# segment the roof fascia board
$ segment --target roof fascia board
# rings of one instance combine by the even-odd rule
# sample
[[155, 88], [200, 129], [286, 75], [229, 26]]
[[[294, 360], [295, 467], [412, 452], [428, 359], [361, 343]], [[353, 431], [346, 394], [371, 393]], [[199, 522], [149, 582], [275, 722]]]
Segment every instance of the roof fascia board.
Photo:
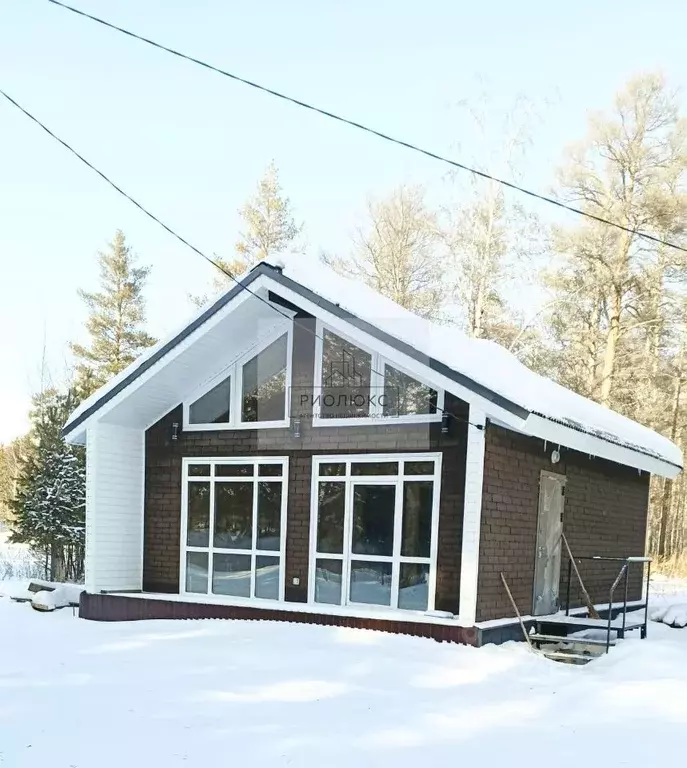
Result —
[[252, 284], [251, 292], [244, 290], [242, 285], [236, 285], [225, 293], [206, 310], [201, 313], [183, 329], [174, 335], [147, 358], [137, 361], [139, 364], [113, 386], [102, 393], [100, 397], [71, 423], [67, 423], [62, 431], [62, 436], [69, 442], [79, 442], [93, 417], [97, 414], [99, 420], [120, 403], [124, 398], [144, 384], [162, 366], [174, 359], [192, 344], [199, 335], [211, 329], [228, 314], [250, 298], [254, 298], [253, 293], [260, 289], [265, 281], [265, 269], [257, 268], [250, 273], [242, 283], [245, 287]]
[[[680, 473], [681, 468], [660, 459], [605, 440], [531, 413], [519, 431], [527, 435], [540, 438], [554, 444], [563, 446], [581, 453], [591, 455], [672, 479]], [[512, 429], [507, 423], [502, 425]]]

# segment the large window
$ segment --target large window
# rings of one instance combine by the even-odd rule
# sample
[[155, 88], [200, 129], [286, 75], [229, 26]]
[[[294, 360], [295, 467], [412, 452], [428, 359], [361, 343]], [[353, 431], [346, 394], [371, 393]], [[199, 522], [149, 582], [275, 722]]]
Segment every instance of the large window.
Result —
[[311, 535], [310, 602], [339, 605], [364, 604], [419, 611], [433, 610], [441, 462], [441, 456], [436, 454], [402, 455], [381, 455], [313, 457], [313, 501], [311, 515]]
[[191, 430], [284, 426], [287, 418], [287, 394], [290, 375], [290, 358], [291, 332], [283, 331], [269, 336], [258, 351], [252, 351], [238, 360], [224, 372], [191, 396], [185, 407], [185, 428]]
[[365, 417], [369, 416], [372, 360], [371, 354], [324, 328], [322, 336], [322, 372], [321, 376], [322, 392], [320, 411], [320, 418], [336, 418]]
[[286, 492], [288, 477], [288, 458], [221, 458], [217, 459], [183, 459], [182, 535], [181, 592], [243, 598], [260, 598], [284, 600], [284, 562], [286, 519]]
[[348, 423], [375, 418], [399, 419], [405, 421], [424, 421], [440, 419], [443, 406], [443, 393], [385, 361], [381, 355], [365, 349], [319, 324], [316, 351], [314, 418], [316, 424]]

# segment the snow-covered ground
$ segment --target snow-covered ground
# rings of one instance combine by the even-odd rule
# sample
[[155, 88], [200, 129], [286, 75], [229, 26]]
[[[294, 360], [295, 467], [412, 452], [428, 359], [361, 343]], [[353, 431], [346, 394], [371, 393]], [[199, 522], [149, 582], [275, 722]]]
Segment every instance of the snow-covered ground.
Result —
[[[401, 766], [470, 764], [523, 768], [546, 763], [564, 768], [582, 765], [668, 765], [684, 763], [687, 725], [687, 631], [652, 623], [647, 642], [630, 638], [584, 668], [561, 665], [531, 654], [522, 642], [477, 649], [361, 630], [265, 622], [223, 621], [167, 621], [105, 624], [78, 620], [70, 607], [47, 615], [0, 597], [0, 766], [19, 768], [148, 768], [152, 766], [340, 766]], [[687, 603], [687, 594], [670, 598]]]

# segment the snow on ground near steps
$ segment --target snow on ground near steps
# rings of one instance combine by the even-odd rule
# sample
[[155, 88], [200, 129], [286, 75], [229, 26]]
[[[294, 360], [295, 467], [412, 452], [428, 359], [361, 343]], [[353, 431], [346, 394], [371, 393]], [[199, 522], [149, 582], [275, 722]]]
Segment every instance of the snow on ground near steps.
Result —
[[683, 628], [687, 626], [687, 603], [682, 604], [676, 604], [662, 607], [653, 611], [651, 615], [651, 619], [656, 622], [660, 622], [678, 628]]
[[578, 768], [580, 763], [646, 766], [684, 762], [687, 719], [687, 632], [653, 623], [648, 641], [625, 640], [610, 655], [581, 668], [557, 664], [530, 653], [522, 642], [477, 649], [368, 631], [270, 622], [204, 621], [101, 623], [82, 621], [67, 611], [43, 614], [5, 598], [0, 601], [0, 763], [15, 768], [136, 768], [214, 765], [363, 767], [437, 765], [475, 764], [529, 768], [547, 754], [561, 768]]
[[687, 580], [665, 577], [659, 574], [652, 579], [651, 591], [652, 595], [650, 606], [650, 616], [653, 622], [662, 622], [670, 626], [681, 628], [687, 627]]

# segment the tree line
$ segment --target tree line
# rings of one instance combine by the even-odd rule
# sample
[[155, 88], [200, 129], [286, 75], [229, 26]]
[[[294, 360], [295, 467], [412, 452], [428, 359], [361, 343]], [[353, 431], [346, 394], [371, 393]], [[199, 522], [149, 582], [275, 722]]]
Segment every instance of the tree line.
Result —
[[[344, 253], [321, 253], [321, 258], [341, 274], [358, 278], [411, 311], [438, 322], [456, 325], [469, 336], [499, 342], [534, 370], [671, 438], [684, 449], [686, 416], [687, 263], [683, 252], [640, 237], [639, 230], [687, 247], [687, 120], [679, 113], [677, 96], [660, 75], [649, 74], [629, 80], [606, 112], [591, 115], [586, 136], [568, 149], [556, 174], [555, 196], [586, 212], [625, 226], [621, 231], [587, 218], [548, 226], [526, 210], [496, 182], [473, 179], [459, 187], [454, 201], [433, 206], [423, 186], [401, 185], [382, 198], [370, 200], [364, 218]], [[71, 345], [76, 367], [66, 388], [46, 387], [34, 397], [29, 435], [0, 450], [0, 510], [11, 516], [15, 540], [30, 542], [50, 565], [52, 577], [81, 578], [83, 571], [84, 500], [84, 449], [65, 445], [59, 434], [69, 411], [156, 341], [145, 330], [144, 288], [150, 269], [139, 265], [122, 232], [117, 232], [107, 250], [99, 255], [100, 290], [78, 292], [90, 312], [86, 324], [88, 343]], [[218, 259], [224, 269], [237, 276], [263, 259], [283, 251], [304, 252], [303, 228], [282, 188], [273, 162], [240, 212], [242, 227], [231, 256]], [[674, 481], [652, 478], [648, 543], [650, 552], [663, 560], [677, 559], [685, 553], [687, 528], [685, 481], [683, 474]], [[500, 148], [505, 165], [515, 174], [527, 151], [527, 131], [520, 103], [508, 114]], [[204, 296], [190, 297], [197, 306], [230, 283], [229, 278], [218, 274]], [[492, 117], [473, 108], [476, 127], [482, 130]], [[521, 293], [534, 297], [530, 306], [522, 301]]]

